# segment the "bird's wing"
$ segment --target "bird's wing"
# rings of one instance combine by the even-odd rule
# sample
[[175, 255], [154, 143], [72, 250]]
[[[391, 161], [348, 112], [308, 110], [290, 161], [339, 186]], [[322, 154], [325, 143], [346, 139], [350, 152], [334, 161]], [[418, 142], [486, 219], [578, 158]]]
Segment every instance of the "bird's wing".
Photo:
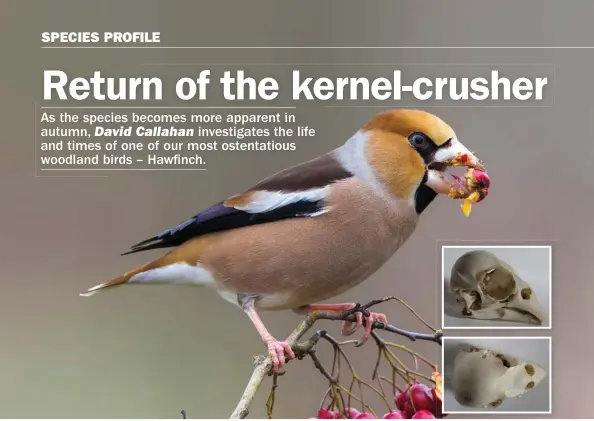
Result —
[[312, 160], [286, 169], [262, 181], [250, 189], [206, 209], [184, 222], [157, 235], [133, 245], [125, 255], [147, 250], [173, 247], [178, 246], [191, 239], [202, 235], [295, 217], [311, 217], [325, 213], [324, 201], [331, 183], [348, 178], [352, 176], [330, 152]]

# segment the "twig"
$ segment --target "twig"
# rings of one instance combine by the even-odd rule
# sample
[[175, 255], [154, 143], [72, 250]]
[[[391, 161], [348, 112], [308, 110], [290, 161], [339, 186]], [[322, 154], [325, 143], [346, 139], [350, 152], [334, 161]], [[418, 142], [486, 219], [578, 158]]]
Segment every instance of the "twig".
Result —
[[[237, 406], [230, 417], [232, 419], [244, 419], [249, 413], [249, 408], [264, 378], [271, 372], [273, 365], [270, 357], [258, 356], [254, 358], [254, 369], [251, 377]], [[309, 317], [307, 317], [293, 332], [287, 339], [287, 343], [292, 347], [297, 357], [305, 355], [317, 342], [319, 338], [319, 334], [314, 335], [310, 340], [302, 344], [296, 345], [297, 341], [306, 333], [317, 319]]]
[[330, 383], [337, 383], [337, 379], [332, 376], [326, 369], [316, 355], [315, 350], [310, 351], [310, 356], [314, 364], [314, 365]]
[[[398, 328], [389, 324], [385, 324], [375, 321], [371, 329], [388, 331], [408, 338], [413, 341], [422, 340], [434, 342], [440, 345], [442, 344], [442, 332], [434, 329], [426, 322], [407, 304], [402, 300], [394, 296], [390, 296], [379, 300], [375, 300], [365, 305], [357, 305], [353, 308], [342, 313], [327, 311], [315, 311], [310, 313], [292, 332], [285, 341], [294, 351], [297, 359], [301, 359], [307, 355], [311, 356], [317, 368], [327, 377], [331, 384], [331, 390], [338, 389], [350, 395], [349, 391], [341, 385], [337, 381], [321, 364], [312, 349], [322, 337], [332, 343], [336, 350], [346, 358], [341, 348], [342, 344], [327, 335], [325, 331], [318, 331], [308, 340], [302, 343], [297, 343], [309, 329], [319, 320], [356, 321], [355, 313], [360, 312], [368, 316], [370, 307], [392, 300], [397, 301], [403, 305], [416, 316], [419, 320], [434, 333], [417, 333]], [[259, 356], [254, 358], [254, 369], [250, 379], [235, 409], [230, 417], [232, 419], [242, 419], [248, 416], [250, 406], [265, 377], [272, 374], [272, 361], [270, 357]], [[408, 371], [396, 366], [390, 360], [395, 372], [401, 374]], [[359, 383], [359, 388], [362, 381], [356, 375], [347, 359], [347, 363]], [[339, 365], [340, 357], [333, 365], [333, 371]], [[363, 382], [368, 387], [375, 389], [370, 385]], [[354, 341], [346, 341], [350, 343]], [[349, 396], [358, 399], [357, 397]]]
[[415, 315], [415, 317], [429, 329], [435, 332], [436, 330], [421, 317], [412, 307], [403, 300], [395, 296], [390, 296], [378, 300], [374, 300], [362, 307], [362, 308], [366, 309], [376, 305], [382, 303], [393, 300], [398, 302], [404, 306], [411, 312]]
[[272, 419], [272, 413], [275, 401], [275, 398], [276, 390], [278, 386], [278, 375], [274, 373], [273, 378], [273, 382], [269, 396], [266, 405], [267, 411], [267, 415], [269, 419]]

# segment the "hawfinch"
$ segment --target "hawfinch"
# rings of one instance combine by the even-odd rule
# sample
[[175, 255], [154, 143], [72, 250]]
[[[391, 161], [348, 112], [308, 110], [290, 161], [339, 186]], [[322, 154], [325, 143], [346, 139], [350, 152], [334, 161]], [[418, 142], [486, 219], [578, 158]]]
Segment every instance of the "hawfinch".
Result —
[[[486, 177], [481, 162], [459, 140], [451, 127], [435, 115], [416, 110], [391, 110], [375, 116], [340, 147], [326, 154], [284, 170], [260, 182], [252, 188], [206, 209], [179, 225], [135, 245], [126, 254], [161, 248], [174, 248], [166, 254], [118, 277], [89, 289], [83, 296], [88, 296], [100, 290], [124, 284], [187, 284], [211, 287], [225, 300], [237, 305], [248, 315], [267, 347], [276, 371], [285, 364], [285, 357], [294, 358], [294, 353], [288, 345], [275, 339], [268, 331], [258, 315], [257, 311], [291, 309], [300, 314], [320, 310], [341, 312], [353, 308], [355, 304], [315, 304], [336, 296], [359, 284], [379, 269], [412, 234], [422, 213], [438, 194], [467, 199], [472, 193], [466, 179], [444, 172], [448, 166], [463, 166], [476, 170]], [[343, 323], [343, 334], [350, 335], [365, 322], [364, 341], [369, 337], [373, 319], [386, 322], [384, 314], [371, 313], [367, 316], [357, 313], [357, 324]]]

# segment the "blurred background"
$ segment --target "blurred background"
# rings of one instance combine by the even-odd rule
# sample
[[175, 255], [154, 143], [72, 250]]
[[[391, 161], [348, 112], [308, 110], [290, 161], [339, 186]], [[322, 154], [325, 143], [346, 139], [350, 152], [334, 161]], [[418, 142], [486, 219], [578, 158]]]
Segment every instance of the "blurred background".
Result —
[[[225, 1], [5, 1], [0, 2], [0, 45], [4, 54], [0, 74], [0, 126], [3, 134], [0, 175], [2, 217], [0, 221], [0, 418], [176, 418], [184, 408], [190, 418], [224, 418], [230, 415], [251, 374], [251, 356], [265, 350], [253, 327], [243, 313], [206, 290], [169, 287], [121, 288], [84, 300], [77, 293], [158, 255], [153, 253], [119, 257], [132, 244], [182, 221], [199, 210], [247, 187], [276, 171], [339, 146], [375, 113], [389, 107], [422, 107], [439, 115], [455, 129], [460, 139], [485, 161], [493, 182], [489, 198], [475, 207], [469, 219], [462, 216], [459, 205], [441, 197], [425, 212], [414, 235], [388, 264], [362, 285], [335, 300], [363, 302], [388, 295], [399, 295], [433, 325], [440, 325], [440, 245], [464, 242], [553, 244], [553, 417], [594, 417], [588, 374], [594, 367], [589, 351], [594, 343], [586, 332], [592, 319], [592, 225], [588, 222], [594, 210], [592, 164], [594, 158], [592, 93], [594, 50], [560, 47], [594, 47], [593, 2], [451, 0], [410, 2], [331, 0], [323, 2]], [[120, 75], [158, 75], [173, 82], [182, 73], [195, 75], [201, 67], [214, 68], [219, 65], [282, 78], [291, 69], [308, 69], [312, 76], [358, 73], [364, 77], [399, 69], [416, 75], [465, 74], [497, 68], [512, 74], [553, 73], [548, 91], [554, 96], [542, 104], [422, 104], [406, 101], [340, 108], [312, 102], [297, 103], [297, 122], [317, 129], [317, 137], [299, 139], [297, 152], [281, 153], [219, 154], [208, 157], [208, 172], [126, 172], [103, 174], [108, 177], [39, 176], [35, 161], [35, 121], [42, 93], [42, 70], [55, 68], [82, 75], [98, 70]], [[163, 46], [304, 46], [557, 47], [553, 48], [259, 49], [216, 49], [76, 50], [40, 49], [42, 31], [160, 31]], [[290, 364], [277, 392], [275, 415], [279, 418], [313, 417], [327, 384], [308, 360]], [[264, 321], [276, 337], [285, 337], [301, 319], [296, 314], [263, 313]], [[393, 324], [406, 329], [421, 329], [409, 313], [392, 304], [381, 307]], [[370, 374], [377, 350], [367, 345], [353, 355], [353, 363]], [[432, 343], [414, 343], [414, 350], [438, 361], [441, 350]], [[265, 417], [264, 404], [270, 383], [259, 392], [250, 417]], [[338, 337], [338, 323], [321, 323]]]

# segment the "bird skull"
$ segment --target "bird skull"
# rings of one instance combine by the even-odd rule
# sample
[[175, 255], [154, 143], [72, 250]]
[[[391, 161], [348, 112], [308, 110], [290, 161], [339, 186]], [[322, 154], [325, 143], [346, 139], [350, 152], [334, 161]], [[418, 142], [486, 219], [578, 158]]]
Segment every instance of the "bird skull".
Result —
[[535, 387], [545, 378], [546, 372], [543, 367], [533, 363], [527, 363], [516, 357], [491, 350], [474, 347], [459, 351], [454, 361], [452, 384], [455, 398], [462, 406], [478, 408], [496, 408], [507, 398], [519, 397]]
[[540, 325], [545, 321], [544, 310], [530, 285], [521, 278], [511, 266], [493, 254], [483, 250], [474, 250], [464, 254], [456, 261], [451, 271], [450, 284], [451, 289], [462, 309], [462, 316], [476, 319], [509, 321]]

